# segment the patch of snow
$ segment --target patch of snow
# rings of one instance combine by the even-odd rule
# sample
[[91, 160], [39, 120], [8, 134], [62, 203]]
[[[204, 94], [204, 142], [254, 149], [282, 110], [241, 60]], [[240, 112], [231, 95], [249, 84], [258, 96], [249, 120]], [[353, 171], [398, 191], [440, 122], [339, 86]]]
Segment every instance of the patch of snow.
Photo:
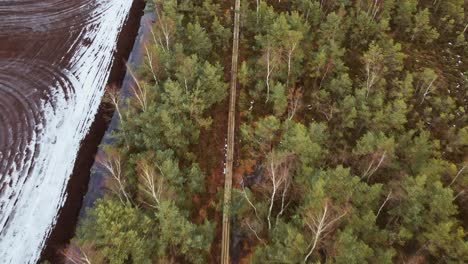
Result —
[[[101, 6], [103, 14], [95, 21], [87, 26], [86, 39], [92, 39], [91, 43], [87, 45], [82, 44], [78, 52], [74, 55], [69, 68], [66, 73], [75, 90], [75, 94], [68, 98], [62, 92], [57, 92], [51, 102], [43, 102], [43, 107], [45, 119], [44, 125], [38, 128], [40, 135], [35, 136], [38, 140], [30, 142], [30, 149], [38, 144], [40, 149], [38, 155], [34, 160], [34, 165], [27, 162], [19, 165], [10, 177], [25, 181], [20, 185], [22, 190], [16, 190], [15, 204], [8, 204], [1, 213], [8, 215], [8, 223], [0, 223], [0, 251], [0, 263], [11, 264], [34, 263], [38, 261], [45, 242], [55, 224], [58, 211], [62, 207], [66, 197], [66, 187], [74, 166], [75, 161], [81, 142], [88, 132], [100, 104], [110, 72], [118, 37], [132, 5], [132, 0], [114, 0], [105, 3]], [[23, 167], [33, 167], [25, 178]], [[61, 85], [57, 82], [54, 87]]]

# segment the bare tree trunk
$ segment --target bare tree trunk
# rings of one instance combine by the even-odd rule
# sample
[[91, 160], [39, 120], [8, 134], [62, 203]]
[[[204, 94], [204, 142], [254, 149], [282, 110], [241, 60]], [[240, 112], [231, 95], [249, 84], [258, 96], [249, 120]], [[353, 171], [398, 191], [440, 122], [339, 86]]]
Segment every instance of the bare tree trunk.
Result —
[[422, 97], [422, 99], [420, 103], [421, 105], [424, 101], [426, 96], [431, 92], [431, 88], [434, 82], [437, 78], [436, 76], [430, 83], [427, 87]]
[[128, 203], [133, 204], [131, 199], [125, 188], [125, 181], [122, 174], [122, 166], [121, 168], [122, 163], [120, 155], [118, 152], [111, 152], [107, 153], [107, 157], [103, 159], [98, 158], [97, 162], [107, 170], [114, 181], [117, 185], [117, 190], [115, 190], [116, 194], [118, 195], [119, 199], [123, 204]]
[[448, 187], [452, 187], [451, 186], [457, 179], [461, 174], [463, 171], [467, 166], [466, 163], [458, 172], [454, 178], [448, 186]]
[[273, 206], [276, 193], [277, 190], [276, 175], [275, 169], [276, 170], [273, 166], [273, 162], [270, 162], [271, 174], [272, 179], [273, 187], [272, 193], [270, 199], [270, 204], [267, 217], [268, 225], [268, 229], [271, 229], [271, 221], [270, 219]]
[[139, 104], [139, 105], [143, 112], [146, 112], [147, 108], [148, 100], [147, 95], [147, 91], [146, 87], [142, 87], [140, 84], [133, 71], [127, 63], [127, 71], [131, 76], [135, 83], [135, 86], [132, 87], [133, 93]]
[[257, 26], [259, 22], [259, 7], [260, 1], [258, 0], [256, 0], [256, 22]]
[[319, 223], [315, 223], [315, 220], [314, 222], [315, 226], [313, 227], [308, 223], [307, 223], [310, 229], [315, 233], [313, 243], [311, 248], [306, 256], [304, 260], [304, 263], [306, 263], [308, 259], [311, 255], [316, 247], [318, 241], [320, 237], [320, 236], [324, 230], [324, 223], [327, 216], [328, 208], [327, 204], [326, 206], [325, 204], [324, 210], [322, 216], [318, 222]]
[[366, 66], [367, 77], [366, 84], [366, 98], [368, 98], [368, 96], [372, 87], [375, 83], [376, 75], [371, 68], [371, 67], [370, 63], [367, 63]]
[[375, 0], [375, 9], [374, 13], [372, 17], [373, 20], [375, 20], [375, 18], [379, 10], [378, 1], [379, 0]]
[[247, 221], [245, 222], [247, 226], [252, 232], [259, 241], [260, 242], [263, 244], [266, 244], [264, 240], [260, 238], [257, 232], [252, 228], [250, 224]]
[[266, 59], [267, 61], [267, 74], [266, 78], [267, 92], [267, 97], [265, 102], [267, 103], [269, 101], [270, 85], [270, 76], [272, 71], [271, 66], [270, 58], [271, 54], [271, 49], [269, 46], [267, 49]]
[[160, 203], [163, 186], [163, 178], [156, 174], [155, 169], [146, 161], [142, 161], [138, 163], [139, 175], [141, 178], [141, 186], [138, 188], [145, 194], [153, 200], [152, 202], [147, 202], [142, 199], [142, 202], [153, 208], [157, 208]]
[[347, 214], [346, 212], [334, 218], [329, 219], [329, 207], [328, 203], [325, 203], [323, 210], [319, 215], [312, 215], [306, 218], [306, 224], [310, 230], [313, 234], [313, 241], [310, 246], [311, 247], [308, 253], [303, 260], [305, 264], [309, 258], [312, 254], [318, 244], [325, 234], [331, 231], [331, 226]]
[[370, 178], [370, 177], [378, 170], [384, 160], [386, 156], [386, 152], [385, 150], [381, 157], [377, 165], [371, 172], [368, 176], [367, 179], [368, 182]]
[[432, 9], [434, 9], [434, 13], [438, 11], [440, 4], [441, 3], [437, 0], [434, 0], [433, 3], [434, 8]]
[[157, 7], [155, 10], [155, 11], [158, 18], [157, 21], [160, 28], [163, 34], [164, 38], [165, 45], [162, 45], [163, 49], [168, 52], [170, 49], [170, 31], [169, 26], [167, 22], [167, 19], [164, 14], [161, 14], [158, 9]]
[[157, 85], [158, 83], [158, 79], [156, 75], [156, 73], [154, 69], [153, 62], [153, 58], [149, 51], [147, 46], [145, 44], [145, 48], [148, 59], [149, 64], [151, 72], [152, 72], [153, 78], [155, 81]]
[[281, 207], [280, 211], [277, 215], [276, 218], [276, 222], [277, 222], [279, 218], [284, 212], [288, 204], [287, 203], [285, 207], [285, 198], [287, 193], [289, 189], [290, 183], [291, 185], [290, 181], [287, 181], [286, 185], [283, 190], [281, 200]]
[[374, 159], [372, 159], [367, 169], [363, 175], [362, 174], [362, 178], [367, 178], [368, 173], [371, 171], [374, 161]]
[[292, 108], [289, 114], [288, 115], [288, 120], [292, 120], [297, 110], [297, 106], [298, 108], [300, 98], [293, 98], [292, 104]]
[[376, 220], [377, 218], [381, 212], [381, 211], [384, 207], [385, 205], [391, 197], [392, 192], [390, 191], [386, 198], [380, 207], [376, 216]]
[[121, 95], [117, 88], [113, 86], [109, 87], [108, 86], [107, 93], [108, 97], [114, 107], [114, 108], [118, 115], [120, 122], [124, 122], [123, 117], [121, 113]]
[[306, 21], [308, 21], [310, 13], [310, 8], [308, 8], [306, 13], [305, 20]]
[[163, 44], [162, 40], [158, 34], [158, 37], [156, 37], [156, 34], [155, 34], [153, 29], [150, 30], [150, 31], [152, 35], [153, 41], [154, 44], [160, 46], [164, 52], [168, 52], [165, 49], [164, 44]]
[[288, 64], [287, 81], [287, 87], [289, 87], [289, 80], [291, 69], [291, 62], [293, 53], [297, 45], [297, 43], [294, 43], [291, 48], [290, 50], [289, 48], [288, 55]]
[[367, 15], [372, 19], [370, 20], [374, 20], [377, 13], [379, 9], [378, 2], [380, 0], [375, 0], [372, 4], [370, 8], [368, 10]]
[[64, 249], [59, 251], [60, 254], [69, 262], [73, 264], [92, 264], [91, 261], [83, 249], [76, 245], [71, 243]]
[[282, 190], [279, 188], [284, 188], [283, 191], [281, 200], [281, 209], [280, 213], [276, 218], [283, 213], [285, 206], [284, 204], [286, 195], [288, 191], [291, 180], [291, 176], [289, 172], [291, 163], [290, 164], [291, 159], [287, 156], [276, 156], [280, 154], [272, 152], [268, 160], [268, 174], [272, 183], [272, 189], [270, 197], [270, 205], [268, 209], [267, 222], [268, 220], [268, 229], [271, 229], [271, 216], [277, 193]]
[[272, 190], [271, 190], [269, 207], [267, 217], [268, 229], [271, 229], [271, 218], [272, 212], [277, 194], [283, 188], [282, 198], [281, 213], [284, 211], [285, 205], [284, 206], [285, 197], [289, 188], [289, 186], [292, 180], [291, 177], [290, 170], [293, 159], [291, 155], [280, 154], [273, 152], [271, 152], [268, 159], [268, 164], [267, 168], [268, 170], [268, 177], [272, 184]]
[[325, 72], [321, 79], [319, 86], [319, 90], [321, 89], [322, 85], [323, 82], [328, 73], [330, 67], [330, 63], [327, 63], [327, 67]]
[[465, 193], [465, 190], [463, 190], [459, 192], [453, 199], [454, 202], [460, 195], [461, 195]]
[[242, 184], [242, 188], [244, 197], [252, 208], [253, 208], [256, 216], [259, 221], [260, 219], [259, 215], [258, 217], [257, 209], [253, 204], [248, 197], [246, 191], [245, 193], [245, 189], [244, 184]]

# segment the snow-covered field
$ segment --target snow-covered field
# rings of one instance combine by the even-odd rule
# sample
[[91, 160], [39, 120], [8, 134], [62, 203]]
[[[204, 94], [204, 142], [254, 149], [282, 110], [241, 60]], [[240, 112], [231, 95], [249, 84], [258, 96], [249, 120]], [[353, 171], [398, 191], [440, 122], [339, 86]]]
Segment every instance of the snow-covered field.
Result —
[[[23, 140], [24, 148], [16, 148], [25, 153], [14, 153], [0, 149], [0, 174], [2, 181], [8, 180], [9, 184], [3, 184], [0, 193], [0, 263], [36, 263], [46, 240], [56, 220], [57, 213], [63, 204], [66, 197], [66, 189], [81, 142], [87, 133], [98, 109], [110, 71], [119, 33], [130, 11], [132, 0], [104, 0], [92, 11], [95, 18], [88, 21], [84, 27], [83, 34], [73, 45], [73, 54], [67, 54], [68, 68], [57, 70], [54, 84], [50, 87], [49, 98], [42, 100], [29, 110], [35, 118], [25, 121], [34, 126], [32, 132]], [[14, 131], [7, 127], [0, 137], [0, 144], [7, 144]], [[26, 63], [16, 61], [3, 64], [5, 70], [14, 63]], [[0, 126], [4, 126], [1, 120], [8, 120], [8, 116], [0, 117]], [[0, 99], [0, 111], [5, 106]], [[38, 67], [53, 67], [50, 65], [38, 65]], [[59, 22], [59, 16], [53, 17]], [[40, 115], [33, 111], [41, 111]], [[0, 88], [2, 83], [0, 75]]]

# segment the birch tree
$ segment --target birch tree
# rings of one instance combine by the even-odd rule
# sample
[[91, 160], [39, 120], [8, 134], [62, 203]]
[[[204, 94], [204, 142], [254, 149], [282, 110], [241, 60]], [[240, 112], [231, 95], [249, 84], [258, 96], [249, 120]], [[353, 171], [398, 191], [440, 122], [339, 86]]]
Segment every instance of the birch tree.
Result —
[[366, 89], [366, 98], [367, 98], [372, 89], [375, 85], [380, 79], [384, 70], [384, 64], [383, 66], [384, 57], [382, 49], [374, 42], [372, 42], [369, 47], [369, 49], [364, 55], [362, 59], [364, 63], [365, 67], [366, 77], [365, 85]]
[[167, 53], [171, 50], [171, 47], [173, 43], [173, 39], [175, 38], [177, 18], [175, 11], [177, 4], [175, 1], [165, 1], [164, 5], [155, 5], [155, 12], [157, 16], [156, 22], [153, 29], [151, 31], [153, 42], [162, 48], [163, 51]]
[[361, 177], [368, 181], [375, 172], [385, 164], [386, 164], [390, 161], [394, 154], [395, 148], [395, 140], [392, 138], [387, 136], [381, 132], [377, 133], [368, 132], [359, 140], [353, 152], [361, 157], [365, 157], [364, 162], [367, 162], [367, 165], [363, 165], [365, 169]]
[[152, 165], [150, 161], [146, 160], [139, 161], [137, 166], [139, 183], [138, 185], [140, 200], [142, 203], [155, 209], [160, 205], [163, 193], [167, 187], [164, 183], [164, 177], [165, 176], [161, 175], [162, 171], [160, 167], [156, 164]]
[[70, 243], [65, 249], [61, 250], [60, 249], [60, 254], [69, 262], [73, 264], [93, 264], [92, 260], [94, 259], [96, 261], [100, 261], [100, 260], [99, 256], [88, 256], [88, 252], [92, 252], [93, 250], [91, 246], [87, 246], [81, 247], [77, 245], [74, 243]]
[[265, 82], [267, 90], [267, 92], [265, 101], [266, 103], [269, 101], [270, 93], [270, 88], [272, 76], [278, 67], [280, 62], [280, 57], [281, 59], [280, 53], [273, 46], [269, 40], [268, 39], [265, 47], [264, 47], [262, 59], [262, 63], [265, 67]]
[[419, 91], [422, 95], [421, 96], [420, 105], [424, 102], [426, 98], [435, 88], [434, 82], [438, 79], [438, 76], [433, 69], [428, 68], [424, 68], [423, 73], [422, 71], [419, 75], [418, 73], [419, 84], [419, 88], [418, 86]]
[[122, 108], [122, 97], [120, 91], [118, 87], [114, 85], [106, 87], [106, 95], [103, 100], [110, 102], [115, 110], [121, 122], [124, 122], [121, 106]]
[[123, 158], [121, 153], [119, 150], [112, 148], [108, 148], [105, 153], [105, 155], [97, 155], [97, 161], [107, 172], [110, 177], [109, 179], [110, 183], [111, 189], [118, 197], [122, 204], [132, 204], [133, 202], [130, 194], [127, 190], [127, 181], [124, 175], [123, 168]]
[[146, 112], [148, 107], [149, 101], [149, 88], [147, 83], [143, 82], [140, 81], [136, 76], [133, 70], [133, 68], [132, 70], [128, 64], [127, 65], [127, 71], [130, 75], [134, 81], [134, 83], [131, 88], [132, 88], [133, 94], [133, 101], [136, 102], [137, 107], [143, 112]]
[[307, 254], [304, 259], [304, 263], [306, 263], [314, 251], [323, 239], [333, 231], [334, 231], [339, 220], [343, 218], [347, 213], [346, 211], [342, 212], [338, 212], [332, 208], [329, 201], [324, 201], [322, 209], [318, 210], [314, 210], [306, 211], [304, 217], [304, 221], [306, 226], [312, 235], [312, 239], [309, 246], [310, 248]]
[[286, 205], [286, 196], [288, 193], [292, 178], [292, 168], [294, 157], [286, 153], [281, 153], [274, 151], [268, 155], [266, 163], [266, 172], [268, 179], [270, 185], [269, 186], [270, 197], [269, 198], [269, 206], [267, 216], [268, 229], [272, 228], [272, 222], [271, 218], [274, 206], [277, 199], [280, 199], [280, 210], [278, 214], [278, 217], [283, 213]]

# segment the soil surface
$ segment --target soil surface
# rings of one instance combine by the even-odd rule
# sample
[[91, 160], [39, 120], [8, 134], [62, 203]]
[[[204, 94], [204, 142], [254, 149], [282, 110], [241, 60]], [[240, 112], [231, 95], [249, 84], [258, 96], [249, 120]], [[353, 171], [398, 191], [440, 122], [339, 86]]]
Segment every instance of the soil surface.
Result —
[[[32, 262], [37, 259], [44, 242], [39, 236], [48, 237], [43, 231], [52, 221], [57, 222], [47, 241], [42, 257], [56, 263], [57, 249], [69, 240], [73, 234], [83, 196], [86, 192], [90, 169], [99, 143], [107, 127], [110, 113], [101, 105], [95, 117], [103, 87], [108, 79], [108, 84], [121, 85], [125, 72], [125, 64], [134, 43], [144, 5], [144, 0], [43, 0], [39, 1], [23, 0], [2, 0], [0, 6], [0, 199], [0, 259], [5, 263]], [[125, 26], [121, 26], [133, 1], [131, 12]], [[58, 208], [62, 208], [57, 219], [53, 219]], [[118, 34], [119, 39], [117, 45], [113, 40]]]
[[[88, 185], [93, 167], [95, 163], [95, 157], [98, 152], [98, 148], [109, 126], [113, 111], [110, 107], [102, 103], [94, 121], [88, 134], [83, 141], [74, 168], [73, 174], [67, 186], [67, 198], [59, 213], [57, 222], [48, 239], [45, 247], [42, 253], [41, 260], [48, 260], [52, 263], [63, 263], [63, 257], [60, 252], [69, 242], [75, 233], [80, 213], [80, 209], [82, 209], [84, 198], [88, 191]], [[133, 48], [140, 24], [140, 19], [143, 15], [143, 10], [145, 5], [143, 0], [135, 0], [132, 7], [128, 20], [122, 30], [117, 46], [117, 50], [111, 72], [108, 82], [108, 86], [113, 86], [122, 87], [127, 67], [126, 64]], [[88, 204], [93, 203], [95, 199], [92, 199], [92, 202], [88, 201]], [[127, 83], [126, 87], [131, 85]]]

